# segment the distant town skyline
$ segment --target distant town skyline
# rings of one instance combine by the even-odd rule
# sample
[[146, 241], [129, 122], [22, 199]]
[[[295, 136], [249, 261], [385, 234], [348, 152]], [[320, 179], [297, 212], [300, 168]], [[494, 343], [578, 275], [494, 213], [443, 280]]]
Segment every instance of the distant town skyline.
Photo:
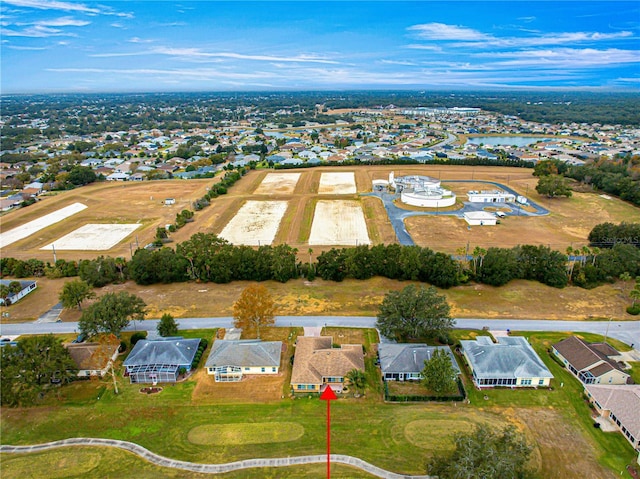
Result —
[[387, 89], [472, 90], [548, 89], [640, 91], [640, 4], [635, 1], [508, 1], [398, 2], [368, 1], [346, 2], [311, 2], [115, 1], [1, 0], [1, 93], [220, 91]]

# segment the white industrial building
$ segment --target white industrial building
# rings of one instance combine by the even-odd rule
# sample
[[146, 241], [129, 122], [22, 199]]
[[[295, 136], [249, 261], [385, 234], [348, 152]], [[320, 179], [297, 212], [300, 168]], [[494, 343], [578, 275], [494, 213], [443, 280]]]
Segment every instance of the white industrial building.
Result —
[[489, 212], [481, 211], [474, 211], [470, 212], [464, 212], [464, 218], [467, 223], [472, 226], [491, 226], [497, 224], [497, 218], [495, 214]]
[[414, 175], [395, 178], [393, 171], [389, 175], [389, 185], [401, 194], [400, 199], [402, 203], [414, 206], [430, 208], [440, 208], [454, 205], [456, 201], [456, 195], [452, 192], [441, 187], [441, 183], [438, 179], [426, 176]]
[[516, 201], [516, 195], [509, 193], [505, 191], [495, 189], [497, 190], [476, 191], [472, 190], [467, 193], [469, 202], [476, 203], [512, 203]]

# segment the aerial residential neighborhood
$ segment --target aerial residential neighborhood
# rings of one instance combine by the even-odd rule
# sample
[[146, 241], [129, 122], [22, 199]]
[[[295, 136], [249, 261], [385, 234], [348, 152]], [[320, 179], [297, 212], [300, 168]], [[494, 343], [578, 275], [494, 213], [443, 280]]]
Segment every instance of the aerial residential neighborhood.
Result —
[[0, 423], [0, 477], [4, 478], [220, 478], [585, 479], [640, 478], [640, 99], [638, 92], [639, 5], [627, 1], [471, 2], [221, 2], [3, 0], [0, 4]]

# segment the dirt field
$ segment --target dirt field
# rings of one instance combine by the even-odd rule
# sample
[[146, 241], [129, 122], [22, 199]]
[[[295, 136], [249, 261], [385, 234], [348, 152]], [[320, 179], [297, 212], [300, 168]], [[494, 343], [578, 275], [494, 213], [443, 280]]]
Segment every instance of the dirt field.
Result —
[[356, 193], [355, 176], [353, 172], [323, 172], [321, 176], [318, 192], [320, 194], [352, 194]]
[[0, 236], [0, 248], [5, 247], [15, 242], [25, 238], [45, 228], [63, 220], [87, 208], [86, 206], [80, 203], [75, 203], [31, 221], [25, 224], [9, 230], [4, 230]]
[[56, 240], [52, 243], [42, 248], [44, 250], [52, 250], [60, 251], [64, 250], [85, 251], [101, 251], [108, 250], [114, 247], [137, 229], [141, 225], [137, 224], [87, 224]]
[[617, 476], [598, 464], [593, 445], [588, 442], [584, 434], [565, 420], [562, 415], [552, 409], [519, 409], [512, 411], [507, 411], [505, 415], [513, 415], [517, 420], [526, 425], [538, 445], [538, 453], [545, 461], [539, 460], [542, 478], [554, 479], [560, 477], [590, 479], [609, 479]]
[[[141, 247], [154, 240], [156, 227], [173, 223], [177, 213], [184, 209], [189, 209], [192, 201], [204, 195], [207, 187], [218, 180], [207, 180], [174, 180], [158, 182], [99, 183], [45, 197], [34, 205], [11, 212], [2, 216], [2, 230], [7, 231], [75, 203], [85, 204], [87, 208], [57, 223], [43, 229], [2, 249], [1, 255], [23, 259], [36, 258], [52, 262], [52, 255], [50, 251], [43, 251], [39, 249], [86, 224], [97, 223], [141, 224], [130, 242], [120, 243], [107, 251], [95, 252], [61, 251], [57, 254], [57, 259], [68, 259], [91, 258], [101, 254], [130, 258], [131, 249], [135, 250], [137, 244]], [[194, 232], [195, 222], [188, 224], [172, 236], [175, 240], [182, 241], [189, 238]], [[176, 198], [176, 205], [164, 206], [163, 200], [168, 197]]]
[[290, 194], [294, 192], [296, 185], [299, 180], [301, 173], [268, 173], [264, 178], [259, 186], [254, 193], [258, 195], [261, 194]]
[[[631, 320], [635, 318], [624, 311], [629, 303], [622, 290], [622, 283], [604, 285], [590, 290], [573, 287], [557, 289], [534, 282], [519, 280], [499, 288], [475, 284], [456, 287], [443, 291], [452, 307], [451, 315], [455, 317], [568, 320], [602, 319]], [[312, 283], [300, 278], [286, 283], [268, 282], [264, 283], [276, 301], [278, 315], [286, 316], [315, 315], [376, 316], [379, 306], [388, 290], [401, 290], [407, 283], [376, 277], [366, 281], [348, 280], [338, 283], [316, 279]], [[249, 282], [237, 282], [221, 285], [210, 283], [180, 283], [164, 285], [142, 286], [129, 282], [123, 285], [111, 285], [95, 290], [99, 296], [109, 292], [127, 291], [143, 298], [147, 305], [147, 318], [160, 318], [165, 312], [177, 317], [208, 317], [233, 316], [232, 306]], [[2, 322], [15, 322], [35, 320], [59, 301], [58, 296], [66, 279], [51, 280], [40, 277], [37, 289], [21, 301], [8, 307], [0, 307], [0, 311], [10, 313], [10, 318], [2, 318]], [[63, 321], [77, 321], [81, 314], [75, 310], [64, 310], [61, 317]]]
[[[494, 181], [505, 184], [551, 210], [551, 216], [537, 218], [508, 217], [495, 227], [473, 227], [469, 229], [464, 221], [446, 217], [420, 217], [407, 219], [406, 225], [416, 243], [439, 251], [452, 252], [469, 244], [471, 249], [476, 246], [511, 246], [521, 243], [541, 243], [563, 251], [570, 245], [574, 247], [583, 245], [591, 228], [600, 222], [640, 221], [640, 210], [617, 199], [605, 199], [596, 194], [574, 193], [573, 198], [548, 200], [535, 193], [536, 178], [531, 175], [531, 170], [522, 168], [431, 165], [349, 167], [348, 172], [326, 167], [279, 172], [252, 170], [224, 195], [213, 200], [210, 206], [196, 213], [194, 221], [172, 234], [170, 246], [186, 240], [196, 232], [220, 233], [247, 200], [287, 201], [289, 205], [274, 240], [275, 244], [286, 243], [298, 249], [302, 259], [306, 257], [312, 220], [318, 199], [345, 199], [344, 194], [319, 194], [321, 178], [329, 173], [353, 175], [357, 193], [352, 196], [363, 205], [368, 235], [373, 244], [396, 242], [395, 234], [379, 199], [360, 196], [356, 194], [370, 192], [372, 179], [387, 179], [392, 170], [396, 176], [419, 174], [441, 179], [444, 185], [454, 190], [462, 199], [472, 183], [446, 183], [450, 179], [463, 180], [467, 179]], [[68, 259], [92, 258], [98, 254], [129, 257], [132, 251], [152, 241], [156, 227], [174, 223], [176, 213], [190, 206], [191, 201], [204, 195], [207, 187], [220, 180], [215, 178], [206, 180], [185, 180], [133, 183], [99, 184], [57, 194], [27, 208], [8, 213], [2, 217], [2, 230], [6, 231], [76, 202], [87, 204], [87, 209], [2, 249], [3, 255], [21, 258], [36, 258], [52, 261], [51, 253], [39, 249], [87, 223], [138, 223], [142, 225], [130, 239], [100, 253], [61, 251], [57, 258]], [[313, 247], [314, 255], [330, 249], [332, 245], [317, 245]], [[166, 197], [176, 197], [176, 205], [163, 207], [162, 200]]]
[[281, 220], [287, 208], [287, 201], [247, 201], [229, 223], [225, 227], [219, 235], [233, 244], [253, 245], [255, 246], [266, 245], [270, 245], [273, 241], [280, 225]]
[[365, 244], [370, 244], [366, 223], [360, 203], [355, 201], [332, 200], [326, 201], [317, 201], [309, 238], [309, 245], [342, 245], [355, 246]]

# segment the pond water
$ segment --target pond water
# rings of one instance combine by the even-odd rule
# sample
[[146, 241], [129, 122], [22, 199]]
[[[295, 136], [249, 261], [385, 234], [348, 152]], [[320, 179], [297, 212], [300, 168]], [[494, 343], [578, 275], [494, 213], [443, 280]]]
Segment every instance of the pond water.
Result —
[[514, 145], [520, 147], [530, 145], [540, 141], [548, 141], [552, 138], [544, 137], [536, 137], [514, 136], [482, 136], [478, 137], [472, 137], [467, 139], [468, 143], [479, 145], [480, 144], [491, 146], [505, 145], [510, 146]]

